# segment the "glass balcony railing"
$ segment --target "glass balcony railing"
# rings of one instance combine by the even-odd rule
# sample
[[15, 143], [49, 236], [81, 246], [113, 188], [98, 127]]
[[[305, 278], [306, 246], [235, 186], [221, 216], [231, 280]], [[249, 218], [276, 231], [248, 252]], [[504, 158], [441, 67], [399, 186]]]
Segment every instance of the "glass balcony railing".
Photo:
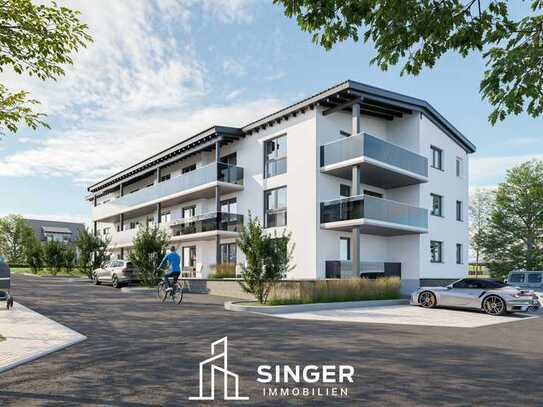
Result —
[[426, 158], [413, 152], [368, 134], [361, 134], [353, 136], [346, 137], [334, 142], [321, 146], [321, 167], [342, 162], [364, 156], [368, 157], [380, 162], [406, 170], [424, 177], [428, 177], [428, 163]]
[[359, 270], [361, 274], [357, 275], [353, 274], [353, 266], [352, 261], [340, 260], [327, 260], [325, 263], [325, 272], [326, 278], [346, 278], [363, 277], [368, 278], [391, 277], [401, 277], [401, 263], [381, 262], [360, 262]]
[[188, 218], [185, 218], [177, 220], [171, 224], [172, 232], [173, 236], [181, 236], [204, 232], [221, 231], [239, 232], [243, 224], [243, 215], [223, 212], [212, 212]]
[[98, 219], [122, 213], [129, 210], [133, 207], [139, 207], [148, 203], [156, 202], [165, 197], [195, 188], [202, 185], [217, 181], [232, 184], [243, 185], [243, 168], [222, 163], [214, 163], [170, 179], [119, 197], [106, 203], [93, 208], [93, 218]]
[[428, 213], [426, 209], [412, 206], [405, 204], [385, 199], [364, 195], [356, 196], [323, 202], [321, 204], [321, 224], [327, 223], [360, 219], [366, 219], [419, 228], [424, 229], [428, 229]]

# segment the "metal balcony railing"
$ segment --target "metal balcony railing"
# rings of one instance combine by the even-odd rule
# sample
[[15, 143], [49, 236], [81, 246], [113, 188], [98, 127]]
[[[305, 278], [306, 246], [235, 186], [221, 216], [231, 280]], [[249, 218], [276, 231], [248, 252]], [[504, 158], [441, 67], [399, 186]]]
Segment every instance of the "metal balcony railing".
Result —
[[223, 212], [212, 212], [188, 218], [179, 219], [171, 223], [172, 232], [173, 236], [181, 236], [204, 232], [221, 231], [239, 232], [243, 224], [243, 215]]

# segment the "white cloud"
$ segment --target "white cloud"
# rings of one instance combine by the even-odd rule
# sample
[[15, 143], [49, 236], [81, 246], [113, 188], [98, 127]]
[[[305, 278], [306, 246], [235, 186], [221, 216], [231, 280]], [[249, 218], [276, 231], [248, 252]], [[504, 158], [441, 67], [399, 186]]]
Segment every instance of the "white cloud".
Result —
[[243, 76], [246, 72], [245, 68], [240, 62], [236, 60], [231, 58], [228, 58], [223, 61], [223, 69], [225, 74], [229, 75], [233, 75], [239, 77]]
[[[57, 82], [45, 82], [8, 73], [8, 86], [29, 90], [35, 98], [41, 100], [43, 109], [50, 114], [50, 119], [62, 123], [36, 144], [25, 137], [17, 151], [0, 159], [0, 176], [72, 176], [79, 182], [91, 182], [115, 172], [214, 124], [239, 126], [279, 108], [279, 102], [274, 99], [244, 101], [238, 105], [205, 105], [208, 90], [204, 78], [206, 71], [205, 64], [200, 61], [189, 35], [171, 31], [172, 24], [164, 24], [165, 20], [175, 19], [175, 25], [184, 25], [189, 32], [193, 12], [196, 8], [209, 17], [228, 23], [251, 21], [251, 0], [205, 0], [201, 2], [193, 0], [115, 1], [96, 0], [91, 2], [63, 1], [67, 6], [81, 10], [81, 18], [87, 23], [95, 41], [76, 56], [74, 66], [67, 67], [67, 75]], [[232, 91], [225, 100], [237, 98], [240, 92]], [[232, 64], [228, 69], [240, 72], [243, 67]]]
[[534, 159], [543, 160], [543, 154], [538, 154], [534, 155], [499, 156], [474, 158], [470, 159], [470, 184], [476, 186], [484, 186], [491, 187], [504, 180], [507, 170], [524, 162]]

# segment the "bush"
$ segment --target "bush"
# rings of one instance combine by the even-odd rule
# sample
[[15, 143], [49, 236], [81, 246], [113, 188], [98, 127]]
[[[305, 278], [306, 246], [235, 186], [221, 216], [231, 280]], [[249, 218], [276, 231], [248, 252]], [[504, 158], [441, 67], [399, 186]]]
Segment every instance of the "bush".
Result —
[[213, 279], [236, 278], [236, 264], [234, 263], [226, 263], [222, 264], [214, 265], [215, 271], [208, 276], [208, 278]]
[[46, 242], [43, 249], [44, 251], [44, 258], [46, 266], [50, 269], [52, 274], [55, 275], [59, 272], [64, 264], [64, 245], [57, 241], [52, 240]]
[[76, 259], [76, 253], [73, 247], [69, 245], [64, 247], [63, 260], [64, 260], [63, 264], [67, 273], [71, 274], [75, 265]]
[[95, 269], [103, 267], [108, 258], [106, 251], [111, 240], [105, 240], [93, 234], [86, 230], [83, 230], [79, 235], [78, 240], [74, 243], [79, 250], [79, 265], [83, 273], [90, 279], [92, 276]]
[[149, 228], [141, 229], [133, 240], [133, 249], [131, 250], [129, 258], [136, 268], [139, 281], [145, 286], [151, 287], [156, 285], [162, 276], [163, 272], [158, 266], [166, 251], [169, 240], [168, 234], [157, 226]]
[[344, 279], [336, 279], [309, 281], [285, 281], [275, 283], [272, 288], [267, 303], [271, 305], [315, 303], [322, 302], [331, 302], [373, 300], [395, 299], [400, 298], [400, 279], [397, 277], [386, 277], [375, 279], [358, 278]]
[[[43, 248], [42, 243], [35, 238], [29, 240], [26, 246], [25, 250], [25, 254], [27, 261], [32, 273], [37, 274], [43, 268], [44, 262], [44, 252]], [[10, 267], [17, 267], [14, 265]]]

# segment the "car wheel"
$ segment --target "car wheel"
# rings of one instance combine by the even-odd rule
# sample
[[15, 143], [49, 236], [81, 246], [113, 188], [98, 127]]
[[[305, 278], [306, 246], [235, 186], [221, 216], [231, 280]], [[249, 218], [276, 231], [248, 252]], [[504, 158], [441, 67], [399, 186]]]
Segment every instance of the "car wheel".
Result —
[[495, 295], [489, 295], [483, 302], [483, 309], [487, 314], [492, 315], [505, 315], [507, 312], [505, 301], [501, 298]]
[[112, 278], [112, 286], [115, 288], [120, 288], [120, 283], [117, 276], [115, 275], [113, 275]]
[[95, 272], [93, 275], [94, 284], [96, 285], [100, 285], [101, 283], [98, 278]]
[[435, 294], [429, 291], [423, 291], [419, 296], [419, 303], [422, 307], [427, 308], [433, 308], [436, 306], [437, 302]]

